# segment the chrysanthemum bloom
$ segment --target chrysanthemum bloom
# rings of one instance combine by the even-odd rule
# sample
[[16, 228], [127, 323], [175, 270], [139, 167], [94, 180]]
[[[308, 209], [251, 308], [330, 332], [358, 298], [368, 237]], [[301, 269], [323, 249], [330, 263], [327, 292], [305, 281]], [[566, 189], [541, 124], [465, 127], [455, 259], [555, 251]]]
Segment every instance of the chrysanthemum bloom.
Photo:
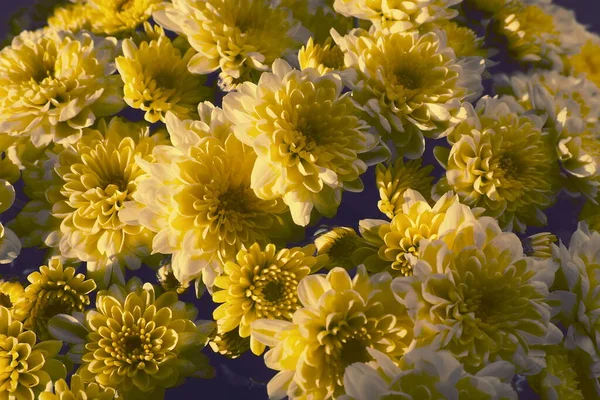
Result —
[[161, 8], [161, 0], [86, 0], [86, 5], [88, 9], [89, 17], [91, 24], [91, 30], [95, 33], [109, 35], [126, 35], [133, 31], [139, 26], [149, 19], [153, 12]]
[[90, 3], [80, 2], [78, 3], [68, 3], [62, 6], [55, 8], [52, 15], [48, 19], [48, 26], [57, 30], [68, 30], [75, 33], [81, 30], [91, 30], [90, 8], [91, 10]]
[[405, 310], [394, 298], [390, 290], [391, 276], [385, 273], [375, 275], [369, 278], [364, 267], [360, 266], [353, 280], [343, 268], [335, 268], [326, 275], [310, 275], [302, 280], [298, 288], [298, 295], [303, 307], [294, 313], [292, 321], [260, 319], [252, 323], [252, 336], [271, 348], [264, 356], [267, 367], [280, 371], [266, 386], [271, 399], [281, 399], [287, 395], [291, 398], [313, 398], [326, 399], [344, 395], [343, 378], [346, 367], [356, 362], [365, 362], [372, 359], [367, 350], [371, 348], [381, 351], [393, 357], [401, 356], [410, 342], [412, 327]]
[[484, 58], [488, 57], [489, 49], [484, 48], [484, 38], [477, 36], [476, 32], [466, 26], [462, 26], [455, 22], [450, 20], [440, 20], [435, 22], [422, 25], [418, 30], [422, 33], [439, 30], [443, 30], [447, 39], [447, 45], [453, 49], [456, 57], [480, 57]]
[[182, 284], [201, 276], [209, 289], [216, 274], [222, 271], [223, 264], [228, 260], [234, 260], [238, 251], [255, 243], [262, 245], [273, 242], [281, 245], [290, 237], [293, 224], [286, 205], [281, 200], [262, 200], [256, 196], [250, 185], [252, 167], [256, 159], [255, 153], [236, 139], [220, 110], [202, 105], [202, 121], [180, 121], [171, 113], [167, 113], [167, 125], [174, 147], [158, 146], [153, 153], [156, 162], [150, 163], [138, 159], [138, 163], [148, 174], [148, 178], [141, 182], [132, 202], [121, 215], [127, 222], [140, 224], [157, 233], [152, 246], [155, 253], [172, 254], [172, 266], [175, 277]]
[[458, 201], [458, 197], [451, 192], [444, 195], [432, 207], [420, 193], [408, 188], [404, 193], [404, 197], [400, 212], [395, 215], [391, 221], [379, 220], [364, 220], [360, 221], [361, 236], [372, 246], [366, 246], [356, 251], [354, 257], [365, 265], [370, 272], [376, 272], [387, 271], [394, 276], [411, 276], [415, 259], [420, 256], [420, 242], [425, 239], [434, 240], [441, 234], [450, 232], [458, 227], [463, 222], [475, 219], [483, 211], [479, 209], [472, 210]]
[[20, 253], [22, 246], [20, 241], [17, 235], [11, 230], [0, 223], [0, 264], [9, 264], [17, 258]]
[[167, 262], [158, 269], [157, 274], [157, 278], [160, 284], [165, 291], [175, 290], [179, 295], [183, 293], [189, 288], [189, 283], [182, 283], [177, 280], [174, 275], [172, 267], [170, 262]]
[[7, 308], [10, 312], [13, 319], [20, 321], [23, 321], [27, 315], [27, 304], [23, 299], [24, 287], [17, 281], [4, 281], [0, 280], [0, 306]]
[[431, 195], [433, 176], [430, 175], [434, 167], [430, 165], [422, 167], [422, 160], [409, 160], [405, 162], [400, 156], [394, 164], [385, 165], [379, 163], [376, 168], [376, 183], [381, 199], [378, 203], [379, 210], [391, 219], [397, 214], [402, 212], [402, 206], [405, 201], [405, 193], [407, 189], [412, 189], [420, 193], [424, 198], [429, 200]]
[[484, 69], [484, 60], [478, 57], [462, 60], [457, 59], [452, 49], [447, 46], [444, 35], [432, 32], [421, 35], [417, 32], [395, 33], [374, 32], [370, 34], [364, 31], [355, 30], [343, 38], [333, 32], [335, 41], [345, 53], [345, 67], [357, 71], [357, 77], [348, 74], [345, 82], [352, 90], [352, 97], [359, 104], [369, 117], [368, 122], [377, 127], [391, 138], [403, 156], [414, 159], [420, 157], [424, 150], [424, 136], [438, 138], [446, 135], [451, 127], [464, 118], [463, 101], [477, 98], [482, 91], [481, 74]]
[[[166, 112], [171, 111], [178, 117], [182, 119], [192, 119], [197, 117], [196, 110], [199, 103], [210, 95], [210, 88], [203, 86], [206, 78], [189, 73], [186, 65], [195, 52], [190, 48], [184, 55], [173, 44], [170, 39], [163, 34], [156, 40], [141, 43], [139, 47], [130, 39], [125, 39], [123, 43], [123, 50], [124, 56], [117, 57], [116, 62], [117, 68], [124, 83], [124, 99], [129, 106], [145, 111], [145, 119], [150, 122], [164, 121]], [[147, 25], [147, 30], [152, 29]]]
[[24, 331], [22, 323], [12, 318], [10, 310], [0, 305], [0, 361], [0, 398], [4, 399], [27, 400], [35, 400], [39, 398], [40, 392], [45, 391], [48, 386], [52, 384], [53, 380], [61, 379], [66, 377], [66, 368], [61, 362], [55, 359], [61, 348], [62, 342], [54, 340], [44, 341], [36, 344], [36, 334], [31, 331]]
[[588, 40], [581, 48], [577, 54], [573, 55], [569, 58], [569, 64], [571, 73], [576, 76], [582, 74], [590, 81], [593, 82], [600, 87], [600, 43], [596, 40]]
[[357, 234], [355, 230], [349, 227], [334, 227], [334, 228], [317, 236], [314, 241], [318, 255], [327, 255], [328, 261], [321, 267], [330, 270], [336, 267], [341, 267], [348, 271], [354, 269], [359, 263], [355, 263], [353, 256], [356, 250], [361, 248], [367, 243]]
[[113, 388], [104, 388], [94, 382], [90, 383], [84, 383], [79, 375], [76, 374], [71, 377], [69, 385], [63, 378], [55, 382], [52, 392], [44, 392], [39, 395], [39, 400], [112, 400], [116, 398], [117, 394]]
[[95, 382], [104, 387], [116, 389], [124, 398], [164, 399], [165, 389], [180, 384], [188, 377], [209, 377], [213, 372], [206, 357], [201, 351], [208, 341], [208, 336], [214, 328], [213, 321], [194, 321], [198, 310], [192, 305], [181, 302], [173, 291], [157, 296], [151, 284], [144, 284], [137, 278], [133, 278], [125, 286], [113, 285], [108, 290], [99, 292], [96, 299], [96, 308], [86, 312], [84, 321], [62, 314], [56, 316], [50, 321], [49, 329], [55, 337], [62, 337], [75, 345], [71, 350], [71, 355], [82, 354], [82, 364], [78, 371], [83, 382]]
[[116, 40], [112, 38], [96, 38], [87, 33], [74, 34], [49, 30], [42, 33], [25, 32], [0, 52], [0, 132], [5, 132], [13, 136], [31, 136], [31, 141], [38, 147], [44, 146], [53, 141], [61, 143], [74, 143], [81, 137], [83, 128], [91, 126], [97, 117], [115, 114], [123, 108], [122, 93], [122, 83], [119, 77], [113, 74], [116, 69], [113, 61], [116, 50]]
[[166, 29], [186, 36], [190, 44], [198, 53], [189, 60], [188, 67], [189, 71], [196, 74], [208, 74], [221, 69], [223, 74], [228, 75], [237, 80], [250, 70], [267, 71], [273, 61], [300, 47], [308, 38], [308, 32], [296, 21], [291, 18], [289, 10], [281, 7], [275, 7], [267, 0], [208, 0], [199, 2], [192, 0], [176, 0], [165, 6], [164, 10], [157, 11], [153, 15], [154, 20]]
[[493, 98], [483, 98], [476, 113], [471, 107], [467, 106], [469, 118], [456, 129], [449, 137], [450, 141], [457, 140], [450, 149], [440, 147], [436, 148], [436, 157], [446, 170], [446, 176], [437, 184], [439, 192], [443, 193], [449, 190], [455, 191], [463, 203], [473, 207], [482, 207], [486, 209], [486, 215], [497, 218], [503, 229], [523, 231], [529, 226], [542, 226], [546, 224], [546, 217], [542, 211], [554, 203], [560, 185], [559, 168], [552, 138], [543, 130], [544, 120], [534, 115], [524, 115], [522, 109], [513, 111], [512, 107], [520, 108], [517, 103]]
[[213, 351], [231, 359], [237, 358], [242, 354], [250, 350], [250, 337], [240, 337], [239, 330], [235, 329], [227, 332], [220, 333], [216, 330], [211, 338], [209, 345]]
[[430, 348], [418, 348], [408, 352], [401, 360], [400, 367], [384, 354], [375, 350], [367, 349], [375, 361], [367, 363], [355, 363], [346, 368], [344, 376], [344, 386], [347, 394], [340, 397], [340, 400], [380, 400], [393, 398], [411, 400], [431, 400], [444, 399], [455, 400], [464, 399], [515, 400], [519, 397], [510, 384], [514, 374], [514, 366], [505, 361], [498, 361], [486, 366], [474, 375], [466, 372], [461, 364], [448, 351], [434, 351]]
[[548, 232], [544, 232], [540, 233], [534, 234], [523, 239], [522, 241], [524, 253], [528, 256], [537, 258], [546, 259], [552, 257], [552, 251], [553, 245], [557, 240], [556, 236]]
[[345, 69], [344, 59], [344, 55], [340, 47], [334, 44], [331, 38], [328, 38], [322, 45], [314, 42], [311, 36], [306, 45], [302, 47], [298, 53], [299, 64], [302, 70], [309, 68], [315, 68], [322, 75], [331, 72], [339, 71]]
[[471, 220], [462, 224], [450, 234], [440, 235], [440, 239], [422, 243], [423, 248], [413, 268], [413, 276], [396, 278], [391, 286], [415, 323], [414, 333], [415, 337], [414, 347], [429, 346], [450, 351], [465, 367], [466, 371], [478, 371], [488, 363], [500, 360], [509, 361], [515, 365], [518, 373], [529, 375], [537, 373], [544, 367], [544, 346], [558, 343], [562, 338], [562, 333], [551, 321], [551, 308], [545, 301], [558, 266], [552, 259], [541, 260], [524, 256], [521, 242], [515, 234], [502, 232], [496, 221], [489, 217], [483, 217], [478, 220]]
[[74, 312], [83, 312], [86, 306], [90, 304], [89, 294], [96, 288], [94, 281], [86, 278], [84, 274], [76, 272], [75, 268], [63, 266], [59, 259], [50, 259], [47, 265], [42, 265], [39, 270], [30, 274], [27, 278], [30, 283], [25, 289], [23, 300], [27, 311], [24, 321], [25, 328], [34, 331], [39, 338], [44, 340], [50, 337], [47, 330], [48, 322], [55, 314], [70, 314]]
[[450, 19], [455, 17], [459, 11], [450, 7], [459, 3], [463, 0], [368, 0], [334, 0], [334, 6], [335, 10], [343, 15], [371, 21], [378, 30], [388, 30], [391, 32], [401, 32], [417, 28], [422, 24], [440, 19]]
[[304, 227], [309, 223], [313, 209], [327, 217], [334, 216], [340, 203], [343, 190], [363, 191], [363, 184], [360, 177], [366, 170], [368, 165], [377, 162], [381, 154], [378, 137], [368, 131], [366, 123], [356, 116], [357, 111], [348, 95], [340, 95], [343, 87], [341, 79], [337, 74], [320, 75], [315, 69], [294, 70], [284, 61], [280, 59], [273, 63], [273, 73], [264, 73], [257, 85], [246, 82], [234, 93], [228, 94], [223, 101], [225, 113], [235, 125], [234, 130], [236, 137], [248, 146], [252, 146], [258, 157], [253, 168], [251, 186], [259, 198], [270, 199], [281, 197], [289, 207], [295, 223]]
[[263, 251], [260, 245], [254, 244], [247, 250], [243, 249], [238, 252], [235, 262], [229, 261], [225, 264], [223, 274], [215, 278], [215, 287], [222, 289], [214, 292], [212, 299], [216, 303], [223, 303], [213, 311], [213, 317], [216, 321], [220, 332], [228, 332], [237, 328], [241, 337], [250, 337], [250, 346], [253, 353], [260, 356], [266, 348], [251, 335], [251, 322], [261, 318], [283, 320], [291, 320], [292, 316], [301, 306], [298, 298], [297, 289], [299, 282], [313, 270], [320, 268], [321, 260], [314, 256], [316, 249], [314, 245], [277, 250], [273, 244], [267, 244]]

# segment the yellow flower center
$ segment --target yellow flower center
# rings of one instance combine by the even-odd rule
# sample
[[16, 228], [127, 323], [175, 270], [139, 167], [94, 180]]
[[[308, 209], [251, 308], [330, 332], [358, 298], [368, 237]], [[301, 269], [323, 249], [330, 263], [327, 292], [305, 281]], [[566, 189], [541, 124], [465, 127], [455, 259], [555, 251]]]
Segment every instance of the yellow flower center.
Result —
[[113, 331], [112, 340], [109, 347], [105, 349], [109, 354], [113, 354], [116, 359], [131, 365], [137, 364], [139, 369], [144, 369], [145, 366], [144, 361], [154, 361], [154, 352], [158, 352], [162, 349], [161, 341], [157, 340], [152, 341], [151, 332], [146, 330], [146, 325], [147, 321], [143, 318], [139, 318], [134, 325], [130, 327], [124, 325], [118, 333]]
[[299, 308], [298, 299], [296, 289], [299, 282], [294, 272], [282, 270], [276, 265], [271, 265], [258, 273], [258, 266], [254, 268], [256, 269], [252, 284], [248, 288], [246, 296], [251, 298], [254, 302], [258, 318], [279, 318], [283, 316], [287, 318], [291, 318], [291, 314]]
[[498, 163], [499, 167], [503, 173], [504, 176], [515, 179], [519, 177], [520, 166], [519, 165], [518, 160], [514, 158], [511, 154], [503, 154], [500, 158]]
[[407, 89], [411, 90], [415, 90], [420, 86], [418, 78], [413, 74], [403, 69], [398, 69], [400, 70], [395, 71], [391, 81], [393, 85], [398, 85], [402, 86]]
[[326, 68], [341, 69], [344, 65], [344, 55], [341, 49], [337, 46], [333, 46], [332, 48], [326, 51], [323, 51], [322, 56], [321, 62]]

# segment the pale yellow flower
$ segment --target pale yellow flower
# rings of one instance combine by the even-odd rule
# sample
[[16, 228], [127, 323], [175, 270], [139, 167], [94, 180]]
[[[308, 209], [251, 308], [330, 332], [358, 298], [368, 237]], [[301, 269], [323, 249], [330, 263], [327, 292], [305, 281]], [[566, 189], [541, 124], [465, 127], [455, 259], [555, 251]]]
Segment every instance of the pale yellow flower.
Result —
[[90, 7], [89, 4], [80, 2], [81, 3], [71, 3], [54, 9], [53, 14], [48, 19], [48, 26], [57, 30], [68, 30], [72, 32], [77, 32], [84, 29], [88, 30], [91, 29]]
[[104, 388], [94, 382], [90, 383], [84, 383], [79, 375], [76, 374], [71, 377], [69, 385], [63, 378], [55, 382], [52, 392], [44, 392], [39, 395], [39, 400], [112, 400], [118, 398], [115, 390], [111, 388]]
[[26, 301], [23, 301], [24, 287], [17, 281], [6, 281], [0, 280], [0, 306], [4, 307], [10, 311], [12, 318], [18, 321], [23, 321], [27, 315], [28, 305]]
[[86, 0], [86, 5], [92, 32], [99, 34], [112, 35], [126, 35], [133, 31], [139, 26], [149, 19], [153, 12], [161, 8], [162, 4], [161, 0]]
[[302, 70], [309, 68], [316, 68], [318, 72], [322, 75], [327, 73], [345, 69], [344, 60], [344, 55], [340, 47], [334, 44], [331, 38], [328, 38], [322, 45], [314, 42], [312, 38], [310, 38], [305, 46], [301, 48], [298, 54], [299, 63]]

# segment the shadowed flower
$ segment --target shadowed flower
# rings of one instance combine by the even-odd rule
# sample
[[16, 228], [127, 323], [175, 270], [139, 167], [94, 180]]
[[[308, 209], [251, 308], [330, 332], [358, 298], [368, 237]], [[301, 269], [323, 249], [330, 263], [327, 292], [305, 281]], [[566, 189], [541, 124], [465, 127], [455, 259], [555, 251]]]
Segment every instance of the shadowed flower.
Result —
[[569, 58], [571, 73], [576, 76], [582, 74], [590, 81], [593, 82], [600, 87], [600, 42], [597, 40], [589, 40], [583, 45], [578, 53]]
[[27, 315], [27, 309], [28, 309], [26, 301], [23, 301], [24, 287], [17, 281], [4, 281], [0, 280], [0, 306], [7, 308], [10, 312], [13, 319], [20, 321], [23, 321]]
[[91, 8], [89, 3], [79, 2], [81, 3], [68, 3], [62, 6], [55, 8], [52, 15], [48, 19], [48, 26], [57, 30], [67, 30], [75, 33], [81, 30], [91, 30], [91, 25], [90, 12]]
[[364, 241], [351, 227], [336, 227], [317, 236], [314, 241], [318, 255], [327, 255], [328, 261], [321, 267], [330, 270], [336, 267], [340, 267], [348, 271], [354, 269], [358, 263], [354, 263], [353, 253], [365, 245]]
[[0, 222], [0, 264], [10, 264], [17, 258], [20, 253], [22, 246], [20, 241], [16, 234], [11, 230], [7, 228]]
[[249, 350], [250, 350], [250, 337], [241, 337], [238, 329], [232, 329], [234, 330], [222, 333], [215, 331], [213, 336], [209, 344], [213, 351], [231, 359], [237, 358], [242, 354]]
[[79, 375], [76, 374], [71, 377], [69, 385], [63, 378], [54, 383], [54, 390], [51, 392], [40, 393], [39, 400], [112, 400], [118, 398], [115, 390], [111, 388], [104, 388], [94, 382], [90, 383], [84, 383]]
[[167, 262], [159, 268], [157, 274], [157, 278], [160, 284], [165, 291], [175, 290], [179, 295], [183, 293], [189, 288], [189, 283], [182, 283], [177, 280], [174, 275], [172, 267], [170, 262]]
[[557, 240], [556, 236], [548, 232], [544, 232], [532, 235], [531, 235], [522, 240], [524, 253], [528, 256], [536, 258], [545, 259], [552, 257], [552, 246]]
[[136, 28], [149, 19], [153, 12], [161, 8], [161, 0], [87, 0], [86, 4], [92, 31], [97, 34], [114, 35], [119, 35], [123, 36], [133, 32]]

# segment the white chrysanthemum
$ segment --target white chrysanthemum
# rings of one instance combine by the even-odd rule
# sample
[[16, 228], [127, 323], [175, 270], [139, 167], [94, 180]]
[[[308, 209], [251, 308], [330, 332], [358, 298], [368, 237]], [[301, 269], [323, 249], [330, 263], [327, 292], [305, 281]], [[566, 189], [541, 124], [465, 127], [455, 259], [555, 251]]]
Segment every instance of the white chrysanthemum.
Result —
[[418, 348], [410, 351], [401, 359], [399, 368], [387, 355], [372, 349], [367, 349], [374, 361], [367, 363], [355, 363], [346, 368], [344, 376], [344, 386], [347, 394], [340, 397], [339, 400], [382, 400], [386, 399], [421, 400], [457, 400], [461, 399], [516, 400], [518, 396], [510, 384], [514, 371], [514, 366], [505, 361], [497, 361], [486, 366], [473, 375], [465, 371], [463, 366], [448, 351], [435, 351], [430, 348]]
[[415, 323], [413, 347], [431, 346], [450, 351], [470, 371], [477, 371], [490, 362], [504, 360], [515, 364], [518, 373], [534, 374], [544, 368], [544, 345], [559, 343], [562, 337], [560, 330], [550, 321], [551, 316], [550, 307], [545, 301], [548, 294], [548, 286], [552, 283], [557, 266], [551, 259], [540, 260], [524, 256], [521, 241], [512, 233], [502, 232], [496, 221], [486, 216], [476, 221], [468, 221], [439, 239], [421, 244], [424, 248], [413, 269], [413, 276], [394, 279], [393, 288]]

